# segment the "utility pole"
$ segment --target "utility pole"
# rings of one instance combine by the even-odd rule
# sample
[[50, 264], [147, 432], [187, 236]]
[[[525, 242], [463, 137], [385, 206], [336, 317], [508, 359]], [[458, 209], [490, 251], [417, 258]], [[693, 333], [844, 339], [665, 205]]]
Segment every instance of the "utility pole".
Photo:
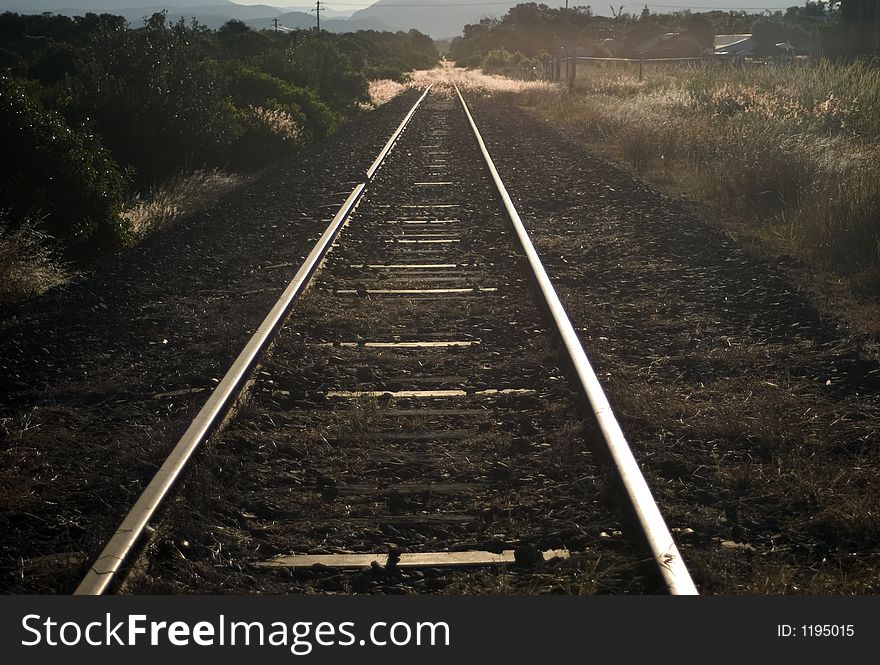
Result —
[[316, 3], [317, 30], [320, 34], [321, 28], [320, 22], [321, 6], [322, 4], [320, 0], [317, 0]]
[[274, 27], [276, 32], [279, 30], [278, 25], [278, 19], [277, 17], [273, 19]]

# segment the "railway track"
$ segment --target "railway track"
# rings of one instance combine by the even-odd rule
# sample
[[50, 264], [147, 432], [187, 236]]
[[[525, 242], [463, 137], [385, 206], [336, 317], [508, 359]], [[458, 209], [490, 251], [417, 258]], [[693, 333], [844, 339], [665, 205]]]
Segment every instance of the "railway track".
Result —
[[[486, 149], [462, 95], [428, 90], [423, 94], [339, 211], [293, 280], [79, 585], [77, 594], [153, 591], [395, 592], [578, 591], [697, 593], [595, 376]], [[198, 469], [179, 482], [192, 461]], [[194, 461], [208, 437], [211, 445]]]

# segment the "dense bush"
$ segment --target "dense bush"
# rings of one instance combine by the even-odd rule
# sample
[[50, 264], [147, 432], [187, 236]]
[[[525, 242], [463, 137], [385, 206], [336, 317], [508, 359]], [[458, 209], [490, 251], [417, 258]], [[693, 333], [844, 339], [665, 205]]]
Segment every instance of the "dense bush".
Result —
[[[434, 66], [439, 58], [439, 54], [431, 38], [415, 30], [407, 32], [388, 32], [362, 31], [344, 35], [338, 38], [340, 45], [346, 53], [364, 67], [370, 69], [390, 68], [403, 72], [418, 69], [428, 69]], [[371, 76], [368, 78], [391, 78], [389, 77]]]
[[481, 67], [486, 73], [503, 75], [513, 77], [530, 76], [535, 70], [542, 71], [544, 67], [538, 58], [528, 58], [518, 51], [513, 53], [501, 48], [489, 52], [481, 63]]
[[[0, 13], [0, 142], [0, 212], [6, 221], [5, 239], [54, 237], [70, 258], [86, 262], [126, 242], [130, 235], [120, 213], [123, 200], [181, 174], [204, 168], [256, 169], [279, 157], [291, 155], [305, 142], [332, 134], [344, 117], [369, 99], [365, 69], [401, 78], [401, 70], [434, 65], [438, 56], [429, 37], [416, 32], [333, 35], [328, 33], [255, 31], [238, 21], [230, 21], [216, 32], [183, 20], [171, 24], [164, 13], [155, 14], [134, 30], [120, 16], [90, 14], [73, 18], [48, 14], [30, 16]], [[3, 246], [30, 246], [17, 240]]]
[[31, 217], [40, 218], [44, 231], [64, 242], [70, 257], [82, 260], [119, 246], [126, 241], [125, 227], [119, 216], [124, 190], [123, 178], [110, 156], [95, 136], [71, 130], [59, 114], [41, 108], [27, 96], [22, 87], [6, 75], [0, 78], [0, 143], [3, 147], [0, 163], [0, 208], [8, 210], [12, 225]]
[[199, 51], [200, 31], [181, 22], [168, 26], [163, 14], [155, 14], [140, 31], [112, 28], [99, 30], [83, 54], [79, 71], [71, 85], [73, 97], [71, 112], [73, 119], [94, 127], [120, 164], [134, 169], [136, 183], [152, 184], [182, 169], [193, 169], [215, 161], [226, 138], [227, 119], [222, 112], [223, 92], [218, 74], [210, 61], [201, 60]]
[[379, 80], [391, 80], [400, 83], [406, 82], [406, 75], [402, 71], [392, 66], [370, 66], [364, 68], [364, 74], [368, 80], [372, 81]]
[[291, 85], [276, 77], [248, 66], [236, 65], [230, 70], [229, 81], [229, 93], [235, 105], [240, 108], [265, 106], [269, 102], [285, 110], [300, 120], [303, 129], [313, 138], [322, 138], [334, 131], [340, 119], [339, 114], [333, 112], [313, 90]]
[[224, 109], [230, 121], [230, 132], [225, 152], [230, 162], [242, 169], [253, 169], [290, 152], [292, 148], [301, 144], [303, 139], [302, 128], [302, 116], [294, 113], [288, 108], [275, 104], [269, 104], [265, 106], [240, 108], [228, 101]]
[[362, 72], [357, 69], [352, 59], [345, 54], [330, 40], [321, 38], [307, 38], [295, 47], [282, 50], [274, 49], [266, 53], [256, 61], [262, 70], [292, 85], [315, 90], [331, 109], [337, 112], [343, 112], [353, 107], [356, 103], [368, 101], [368, 83]]

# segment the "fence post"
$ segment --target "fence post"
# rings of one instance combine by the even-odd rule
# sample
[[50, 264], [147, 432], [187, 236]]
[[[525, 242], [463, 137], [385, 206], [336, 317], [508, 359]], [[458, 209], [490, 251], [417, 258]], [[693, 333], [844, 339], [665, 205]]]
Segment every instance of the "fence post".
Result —
[[638, 79], [640, 82], [643, 81], [643, 56], [644, 55], [640, 54], [639, 61], [639, 77]]
[[577, 47], [573, 45], [571, 55], [571, 67], [570, 80], [572, 85], [574, 84], [576, 79], [577, 65]]

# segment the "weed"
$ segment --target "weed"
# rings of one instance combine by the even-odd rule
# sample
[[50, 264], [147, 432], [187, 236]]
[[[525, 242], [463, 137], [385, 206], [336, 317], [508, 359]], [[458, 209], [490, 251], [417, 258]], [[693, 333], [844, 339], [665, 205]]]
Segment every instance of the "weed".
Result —
[[9, 226], [4, 215], [0, 215], [0, 302], [9, 302], [40, 294], [52, 287], [63, 283], [69, 277], [66, 265], [59, 260], [52, 248], [50, 239], [38, 230], [32, 222], [26, 221], [14, 229]]
[[139, 197], [132, 201], [122, 214], [130, 226], [135, 237], [140, 238], [184, 215], [208, 207], [224, 195], [248, 180], [244, 176], [215, 170], [199, 171], [185, 175], [181, 174], [154, 190], [144, 198]]
[[646, 176], [669, 181], [674, 178], [679, 188], [710, 203], [727, 219], [735, 215], [761, 243], [825, 270], [853, 278], [855, 287], [868, 296], [880, 290], [880, 181], [875, 168], [880, 159], [880, 73], [863, 63], [837, 64], [825, 62], [807, 65], [733, 67], [711, 66], [686, 69], [676, 66], [651, 68], [640, 82], [627, 67], [603, 63], [580, 71], [573, 95], [552, 86], [509, 87], [521, 106], [575, 131], [577, 135]]

